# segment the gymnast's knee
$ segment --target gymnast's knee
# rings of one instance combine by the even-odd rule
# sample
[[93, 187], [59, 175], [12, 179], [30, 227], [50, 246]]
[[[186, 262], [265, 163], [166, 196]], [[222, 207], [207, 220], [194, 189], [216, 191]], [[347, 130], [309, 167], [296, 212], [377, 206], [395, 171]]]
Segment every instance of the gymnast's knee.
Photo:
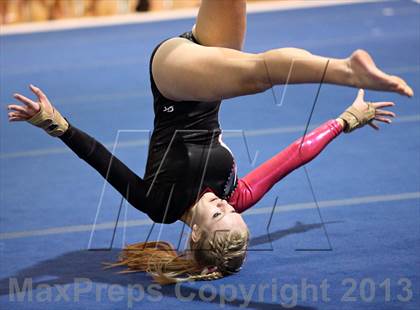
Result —
[[285, 57], [288, 59], [292, 58], [298, 58], [303, 57], [310, 56], [313, 54], [312, 53], [304, 49], [292, 47], [285, 47], [283, 48], [279, 48], [270, 50], [264, 53], [268, 55], [273, 54], [278, 58]]
[[269, 66], [278, 65], [284, 65], [284, 62], [290, 63], [293, 58], [300, 58], [312, 55], [309, 51], [302, 49], [290, 47], [286, 47], [267, 51], [257, 54], [249, 61], [251, 69], [248, 73], [253, 76], [248, 76], [248, 82], [247, 86], [249, 89], [249, 93], [258, 93], [263, 92], [279, 83], [273, 74], [273, 68]]
[[274, 86], [272, 81], [270, 78], [267, 65], [264, 58], [264, 54], [257, 54], [253, 59], [245, 60], [246, 64], [244, 67], [243, 73], [241, 76], [241, 83], [247, 94], [261, 93]]

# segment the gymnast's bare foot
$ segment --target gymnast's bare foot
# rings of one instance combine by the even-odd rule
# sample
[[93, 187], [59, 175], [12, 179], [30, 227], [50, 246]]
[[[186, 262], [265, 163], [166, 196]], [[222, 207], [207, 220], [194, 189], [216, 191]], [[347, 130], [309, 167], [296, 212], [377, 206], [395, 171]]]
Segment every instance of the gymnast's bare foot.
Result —
[[413, 96], [413, 91], [404, 80], [399, 77], [386, 74], [377, 67], [371, 57], [366, 51], [359, 49], [354, 52], [348, 59], [348, 64], [352, 73], [352, 79], [351, 84], [355, 87], [394, 92], [411, 97]]

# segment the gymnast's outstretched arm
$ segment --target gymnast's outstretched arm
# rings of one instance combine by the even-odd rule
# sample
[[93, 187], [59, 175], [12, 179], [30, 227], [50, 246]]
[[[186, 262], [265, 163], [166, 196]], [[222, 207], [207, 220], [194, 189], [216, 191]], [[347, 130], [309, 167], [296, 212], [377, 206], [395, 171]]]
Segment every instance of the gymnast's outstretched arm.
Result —
[[[144, 180], [138, 176], [116, 157], [111, 154], [102, 144], [81, 130], [67, 123], [58, 125], [66, 129], [55, 133], [76, 155], [85, 161], [106, 179], [130, 204], [139, 210], [147, 213], [147, 199], [146, 194], [148, 187]], [[20, 94], [15, 94], [14, 97], [25, 105], [9, 105], [9, 120], [12, 121], [22, 121], [27, 120], [39, 112], [41, 106], [48, 115], [60, 114], [53, 107], [44, 93], [38, 88], [31, 84], [30, 88], [38, 98], [39, 102], [36, 102]], [[42, 127], [47, 130], [57, 131], [60, 128], [55, 128], [54, 124], [49, 126], [45, 126], [45, 121], [41, 121], [37, 126]], [[59, 120], [63, 118], [56, 118]]]
[[134, 207], [141, 211], [146, 212], [147, 201], [146, 197], [147, 187], [144, 180], [135, 173], [103, 146], [100, 142], [81, 130], [69, 124], [69, 127], [64, 134], [59, 137], [78, 157], [82, 159], [92, 167], [100, 174]]
[[[298, 139], [276, 155], [262, 164], [244, 177], [238, 181], [237, 187], [228, 201], [235, 209], [239, 213], [243, 212], [254, 205], [278, 182], [294, 170], [304, 165], [315, 158], [329, 143], [343, 132], [348, 125], [346, 121], [340, 118], [326, 122], [309, 133], [303, 138]], [[396, 114], [379, 108], [393, 106], [394, 104], [390, 102], [371, 103], [373, 111], [368, 113], [373, 113], [375, 120], [386, 123], [392, 123], [388, 117], [394, 117]], [[358, 96], [352, 106], [352, 107], [361, 112], [361, 116], [369, 111], [365, 109], [369, 106], [364, 102], [363, 95], [363, 90], [360, 90]], [[377, 125], [370, 121], [369, 125], [376, 129], [380, 129]], [[353, 115], [350, 115], [350, 120], [353, 121]]]

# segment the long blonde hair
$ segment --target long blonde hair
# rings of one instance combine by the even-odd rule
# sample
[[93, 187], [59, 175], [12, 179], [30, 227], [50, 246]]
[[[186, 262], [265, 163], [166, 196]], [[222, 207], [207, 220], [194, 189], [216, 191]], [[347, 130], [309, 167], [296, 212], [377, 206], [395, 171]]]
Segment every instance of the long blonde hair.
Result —
[[[106, 268], [120, 266], [125, 266], [128, 268], [119, 273], [142, 272], [146, 272], [150, 274], [156, 282], [162, 285], [188, 281], [205, 280], [213, 280], [238, 272], [241, 268], [246, 256], [246, 252], [249, 239], [249, 231], [242, 232], [235, 230], [233, 231], [218, 231], [213, 234], [203, 232], [203, 236], [195, 243], [190, 237], [190, 249], [184, 252], [178, 254], [174, 247], [170, 243], [162, 241], [154, 242], [142, 242], [126, 246], [120, 254], [118, 262], [109, 264], [108, 263]], [[192, 255], [187, 255], [190, 250]]]

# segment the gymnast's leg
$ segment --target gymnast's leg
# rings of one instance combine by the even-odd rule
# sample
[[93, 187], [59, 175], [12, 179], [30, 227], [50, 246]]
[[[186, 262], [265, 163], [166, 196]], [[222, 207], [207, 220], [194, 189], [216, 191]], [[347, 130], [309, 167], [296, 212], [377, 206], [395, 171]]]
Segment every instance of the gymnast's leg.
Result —
[[194, 36], [201, 45], [207, 46], [231, 48], [232, 49], [241, 50], [243, 46], [246, 30], [246, 0], [202, 0], [196, 21], [193, 31]]
[[293, 48], [285, 48], [275, 49], [258, 54], [246, 53], [231, 48], [203, 46], [196, 44], [182, 38], [173, 38], [163, 43], [158, 49], [152, 62], [152, 74], [158, 88], [165, 97], [175, 101], [215, 101], [264, 91], [275, 85], [289, 83], [320, 83], [328, 60], [329, 62], [324, 81], [328, 83], [364, 88], [396, 92], [403, 95], [412, 96], [414, 92], [401, 78], [389, 75], [378, 69], [368, 53], [362, 50], [355, 51], [350, 57], [341, 59], [329, 58], [314, 55], [305, 50]]

